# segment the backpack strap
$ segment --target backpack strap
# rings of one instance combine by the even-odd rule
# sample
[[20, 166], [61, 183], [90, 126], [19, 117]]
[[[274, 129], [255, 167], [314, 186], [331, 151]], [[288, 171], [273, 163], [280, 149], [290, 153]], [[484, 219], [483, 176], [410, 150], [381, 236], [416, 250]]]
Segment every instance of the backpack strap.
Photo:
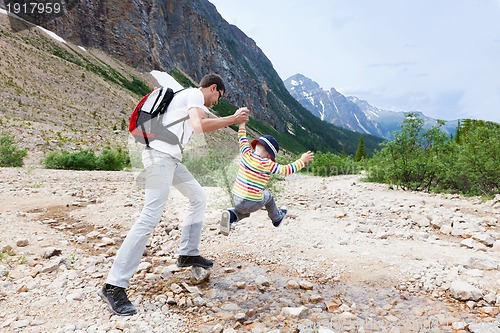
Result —
[[[173, 126], [179, 123], [187, 121], [190, 118], [188, 114], [187, 116], [183, 117], [172, 122], [164, 126], [166, 128]], [[184, 149], [181, 144], [182, 140], [184, 136], [184, 129], [181, 136], [180, 140], [179, 138], [179, 143], [178, 145], [181, 152], [182, 155]], [[163, 117], [166, 112], [162, 113], [161, 113], [159, 119], [160, 123], [162, 124], [163, 120]], [[183, 88], [179, 90], [174, 92], [174, 95], [184, 90], [189, 89], [187, 88]]]

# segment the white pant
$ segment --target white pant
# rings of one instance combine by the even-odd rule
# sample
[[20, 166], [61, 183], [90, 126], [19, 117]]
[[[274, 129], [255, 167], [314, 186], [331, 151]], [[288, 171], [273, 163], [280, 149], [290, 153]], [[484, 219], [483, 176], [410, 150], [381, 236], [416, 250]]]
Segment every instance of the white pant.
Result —
[[139, 217], [127, 235], [117, 254], [112, 267], [108, 275], [106, 283], [124, 288], [128, 287], [129, 281], [136, 271], [146, 247], [149, 236], [160, 221], [169, 193], [171, 185], [190, 200], [182, 228], [179, 251], [180, 255], [194, 256], [199, 255], [198, 247], [201, 237], [204, 213], [206, 205], [206, 197], [203, 189], [198, 182], [181, 162], [169, 155], [147, 147], [141, 156], [146, 172], [146, 181], [144, 206]]

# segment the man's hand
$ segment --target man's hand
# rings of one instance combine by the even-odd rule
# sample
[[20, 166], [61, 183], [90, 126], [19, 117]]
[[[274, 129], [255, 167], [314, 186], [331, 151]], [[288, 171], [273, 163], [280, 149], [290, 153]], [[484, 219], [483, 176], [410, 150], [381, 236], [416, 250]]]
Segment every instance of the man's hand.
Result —
[[301, 158], [300, 158], [305, 164], [314, 160], [314, 153], [310, 152], [312, 151], [307, 151], [307, 152], [302, 154]]
[[249, 116], [250, 112], [248, 108], [247, 107], [243, 107], [236, 110], [233, 116], [234, 116], [235, 120], [234, 124], [240, 124], [245, 123], [249, 121]]

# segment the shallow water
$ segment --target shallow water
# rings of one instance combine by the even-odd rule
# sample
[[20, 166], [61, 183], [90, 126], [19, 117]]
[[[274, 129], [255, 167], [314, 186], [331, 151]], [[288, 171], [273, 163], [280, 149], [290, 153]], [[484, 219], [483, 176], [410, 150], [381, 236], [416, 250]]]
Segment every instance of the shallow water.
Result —
[[[246, 263], [242, 266], [226, 270], [213, 268], [209, 282], [198, 286], [209, 305], [205, 311], [213, 319], [203, 323], [207, 328], [218, 323], [237, 328], [237, 331], [247, 332], [256, 327], [266, 330], [278, 329], [282, 332], [317, 332], [320, 327], [327, 328], [339, 332], [452, 332], [451, 325], [455, 322], [474, 323], [478, 321], [473, 311], [466, 311], [464, 305], [457, 302], [435, 299], [425, 294], [412, 295], [406, 292], [399, 291], [395, 288], [351, 284], [340, 281], [318, 279], [314, 277], [303, 278], [314, 285], [313, 290], [292, 289], [287, 286], [288, 281], [292, 279], [299, 282], [302, 278], [285, 274], [266, 267], [251, 263]], [[284, 307], [298, 308], [304, 305], [308, 310], [303, 316], [290, 318], [280, 315]], [[265, 277], [270, 284], [259, 289], [255, 282], [258, 276]], [[247, 317], [238, 324], [233, 316], [239, 313], [245, 313]], [[188, 271], [175, 273], [174, 280], [187, 278]], [[335, 304], [328, 310], [326, 303]], [[175, 307], [170, 308], [175, 311]]]

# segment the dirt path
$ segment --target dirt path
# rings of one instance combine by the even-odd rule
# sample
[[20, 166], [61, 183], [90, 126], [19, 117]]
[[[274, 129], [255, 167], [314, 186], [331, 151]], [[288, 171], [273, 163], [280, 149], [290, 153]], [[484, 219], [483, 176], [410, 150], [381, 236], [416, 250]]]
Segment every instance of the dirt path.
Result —
[[220, 213], [229, 204], [228, 195], [218, 188], [206, 188], [209, 200], [201, 248], [202, 254], [214, 259], [215, 265], [209, 282], [198, 286], [192, 286], [189, 271], [173, 269], [186, 199], [173, 191], [163, 218], [152, 237], [139, 271], [132, 279], [129, 294], [141, 311], [137, 316], [124, 318], [111, 315], [95, 292], [104, 281], [117, 248], [141, 209], [142, 190], [136, 187], [133, 172], [71, 172], [27, 168], [23, 169], [0, 169], [0, 246], [3, 256], [0, 262], [0, 330], [8, 332], [356, 332], [495, 332], [499, 331], [500, 279], [499, 266], [500, 236], [498, 200], [483, 203], [478, 199], [390, 190], [384, 185], [360, 182], [359, 176], [342, 176], [325, 179], [298, 174], [288, 177], [278, 198], [279, 204], [288, 206], [289, 214], [283, 226], [274, 229], [263, 210], [238, 223], [227, 238], [216, 231]]

